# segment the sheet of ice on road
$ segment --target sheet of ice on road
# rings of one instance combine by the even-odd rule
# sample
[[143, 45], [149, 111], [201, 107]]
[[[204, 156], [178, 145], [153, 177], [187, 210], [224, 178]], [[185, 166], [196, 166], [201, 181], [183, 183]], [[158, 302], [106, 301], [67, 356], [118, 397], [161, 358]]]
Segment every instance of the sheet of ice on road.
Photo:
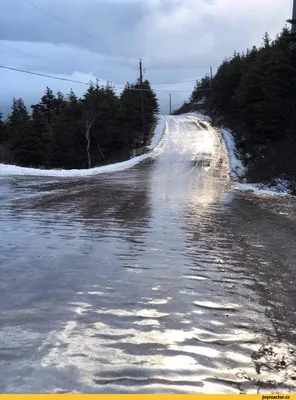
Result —
[[130, 169], [86, 178], [73, 177], [68, 179], [22, 176], [1, 177], [2, 194], [0, 220], [1, 226], [0, 257], [1, 271], [0, 300], [0, 392], [157, 393], [278, 393], [295, 391], [295, 292], [293, 275], [296, 252], [295, 235], [295, 205], [288, 199], [280, 198], [276, 200], [233, 190], [225, 144], [210, 126], [202, 124], [193, 116], [181, 117], [165, 117], [167, 131], [152, 156]]

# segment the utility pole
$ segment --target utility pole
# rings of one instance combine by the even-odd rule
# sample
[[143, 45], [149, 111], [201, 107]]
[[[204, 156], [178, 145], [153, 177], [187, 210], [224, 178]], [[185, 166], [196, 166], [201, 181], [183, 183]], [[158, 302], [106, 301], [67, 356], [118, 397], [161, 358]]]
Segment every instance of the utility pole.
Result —
[[296, 0], [293, 0], [293, 4], [292, 19], [288, 19], [290, 20], [286, 21], [292, 24], [291, 33], [294, 34], [296, 33]]
[[292, 21], [292, 33], [295, 33], [296, 31], [296, 0], [293, 1], [293, 6]]
[[[145, 129], [144, 112], [144, 101], [143, 90], [140, 91], [141, 99], [141, 110], [142, 126], [142, 130], [143, 138], [144, 142], [146, 140]], [[140, 80], [141, 90], [143, 86], [143, 73], [142, 64], [142, 60], [141, 58], [139, 63], [140, 75]]]
[[172, 115], [172, 95], [170, 92], [169, 97], [170, 111], [170, 115]]
[[213, 70], [211, 65], [210, 70], [210, 82], [211, 96], [213, 95]]
[[139, 63], [140, 75], [140, 83], [142, 86], [143, 82], [143, 73], [142, 64], [142, 60], [141, 58]]

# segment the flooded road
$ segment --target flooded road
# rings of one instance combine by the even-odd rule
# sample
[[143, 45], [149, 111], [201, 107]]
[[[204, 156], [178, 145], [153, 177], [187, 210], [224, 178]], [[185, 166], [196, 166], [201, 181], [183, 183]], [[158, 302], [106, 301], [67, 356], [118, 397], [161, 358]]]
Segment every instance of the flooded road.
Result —
[[295, 276], [296, 244], [296, 201], [289, 197], [265, 197], [237, 191], [232, 186], [225, 146], [217, 133], [199, 124], [195, 118], [182, 117], [166, 117], [167, 128], [163, 140], [148, 160], [128, 170], [85, 178], [69, 178], [0, 176], [0, 208], [1, 238], [0, 247], [0, 393], [36, 392], [119, 393], [237, 393], [296, 392], [295, 350], [296, 310]]

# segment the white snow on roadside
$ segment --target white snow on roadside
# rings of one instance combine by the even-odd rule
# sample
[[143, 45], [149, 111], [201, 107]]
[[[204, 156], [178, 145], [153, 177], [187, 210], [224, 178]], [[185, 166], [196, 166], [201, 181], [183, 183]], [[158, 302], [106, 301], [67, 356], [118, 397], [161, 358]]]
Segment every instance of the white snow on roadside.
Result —
[[224, 129], [219, 129], [224, 139], [228, 153], [230, 166], [232, 177], [235, 183], [235, 187], [240, 190], [245, 191], [251, 191], [257, 194], [264, 195], [289, 195], [288, 188], [288, 183], [280, 180], [277, 180], [274, 186], [269, 187], [263, 184], [253, 184], [238, 182], [238, 180], [243, 178], [246, 170], [238, 156], [238, 152], [237, 151], [232, 133], [228, 130]]
[[152, 152], [156, 149], [160, 142], [165, 131], [166, 125], [165, 120], [161, 117], [157, 117], [158, 119], [153, 138], [150, 145], [147, 147], [150, 152], [123, 162], [118, 163], [89, 169], [55, 170], [46, 170], [31, 168], [21, 167], [13, 165], [0, 164], [0, 175], [17, 175], [44, 176], [67, 177], [91, 176], [103, 173], [107, 173], [124, 170], [132, 167], [150, 157]]
[[166, 125], [164, 118], [158, 117], [158, 121], [154, 131], [154, 135], [152, 139], [151, 144], [148, 146], [146, 147], [151, 151], [152, 151], [157, 147], [161, 140], [165, 131]]
[[222, 129], [220, 130], [224, 139], [228, 153], [230, 166], [231, 170], [232, 176], [235, 181], [243, 176], [245, 172], [245, 168], [240, 160], [239, 160], [236, 147], [234, 141], [232, 134], [227, 130], [226, 129]]
[[245, 191], [251, 191], [258, 194], [265, 195], [272, 195], [285, 196], [290, 194], [287, 192], [282, 192], [278, 191], [277, 187], [266, 188], [268, 187], [263, 185], [257, 184], [253, 184], [241, 183], [237, 182], [235, 186], [240, 190]]

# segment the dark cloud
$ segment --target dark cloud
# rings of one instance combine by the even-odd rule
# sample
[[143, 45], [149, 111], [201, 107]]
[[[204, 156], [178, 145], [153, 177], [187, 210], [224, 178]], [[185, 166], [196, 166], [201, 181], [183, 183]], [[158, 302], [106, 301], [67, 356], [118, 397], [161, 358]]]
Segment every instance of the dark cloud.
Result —
[[[1, 40], [49, 43], [58, 44], [67, 44], [106, 54], [127, 54], [124, 50], [125, 46], [120, 39], [124, 39], [129, 31], [134, 29], [145, 13], [145, 7], [139, 3], [136, 8], [133, 3], [125, 2], [116, 3], [112, 2], [102, 1], [81, 0], [77, 1], [67, 0], [62, 1], [58, 0], [48, 0], [40, 2], [39, 0], [32, 0], [32, 3], [53, 15], [67, 22], [68, 25], [33, 7], [22, 0], [5, 0], [1, 6], [0, 23], [0, 36]], [[74, 29], [69, 25], [72, 25], [82, 30]], [[86, 31], [89, 35], [84, 34], [81, 31]]]
[[[234, 49], [240, 51], [251, 45], [260, 43], [262, 36], [267, 29], [273, 36], [279, 31], [289, 16], [290, 8], [290, 0], [269, 0], [267, 8], [265, 0], [91, 0], [28, 0], [37, 6], [90, 34], [83, 33], [27, 4], [24, 0], [2, 0], [0, 18], [0, 43], [37, 56], [42, 60], [0, 46], [2, 64], [25, 69], [71, 77], [77, 74], [85, 80], [98, 78], [104, 81], [108, 80], [120, 85], [127, 81], [135, 81], [138, 75], [138, 59], [142, 56], [147, 76], [153, 84], [200, 78], [211, 66], [215, 68], [225, 56], [231, 55]], [[53, 88], [66, 90], [72, 85], [66, 85], [40, 78], [28, 77], [17, 73], [0, 71], [1, 90], [0, 105], [13, 96], [21, 95], [30, 99], [42, 93], [45, 86], [52, 83]], [[176, 90], [191, 90], [194, 83], [181, 83], [177, 85], [154, 86], [158, 90], [174, 90], [174, 102], [180, 102], [188, 97], [189, 93]], [[167, 92], [159, 92], [159, 96], [162, 100], [162, 110], [167, 111]], [[75, 90], [83, 90], [75, 86]]]

